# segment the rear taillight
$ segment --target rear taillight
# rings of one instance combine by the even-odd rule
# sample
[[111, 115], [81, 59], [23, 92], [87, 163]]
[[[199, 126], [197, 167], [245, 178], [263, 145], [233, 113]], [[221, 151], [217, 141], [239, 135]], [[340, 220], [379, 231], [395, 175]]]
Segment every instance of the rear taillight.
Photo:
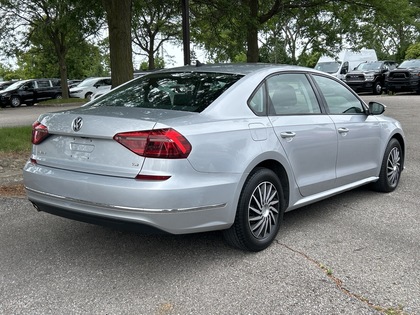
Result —
[[187, 158], [192, 148], [187, 139], [174, 129], [168, 128], [170, 129], [163, 129], [143, 131], [138, 131], [121, 133], [114, 135], [114, 140], [115, 140], [133, 152], [141, 156], [155, 158], [174, 159]]
[[40, 144], [43, 140], [49, 136], [48, 129], [46, 126], [37, 121], [33, 123], [32, 128], [32, 138], [31, 140], [33, 144]]

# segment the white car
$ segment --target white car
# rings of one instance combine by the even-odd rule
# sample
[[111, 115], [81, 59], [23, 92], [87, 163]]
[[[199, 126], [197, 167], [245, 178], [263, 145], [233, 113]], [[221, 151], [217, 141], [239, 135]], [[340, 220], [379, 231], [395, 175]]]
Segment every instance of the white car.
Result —
[[108, 87], [111, 88], [111, 78], [109, 77], [96, 77], [94, 78], [89, 78], [84, 80], [75, 87], [71, 88], [70, 89], [70, 97], [90, 99], [92, 95], [98, 92], [98, 90]]
[[95, 99], [110, 91], [112, 87], [112, 86], [108, 85], [110, 86], [106, 85], [108, 86], [102, 86], [97, 88], [96, 92], [92, 95], [91, 96], [91, 100]]

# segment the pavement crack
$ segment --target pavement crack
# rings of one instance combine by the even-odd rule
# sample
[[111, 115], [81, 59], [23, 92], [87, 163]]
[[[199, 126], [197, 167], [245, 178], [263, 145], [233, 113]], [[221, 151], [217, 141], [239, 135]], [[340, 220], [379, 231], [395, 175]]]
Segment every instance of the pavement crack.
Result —
[[389, 315], [410, 315], [402, 310], [402, 305], [397, 308], [386, 308], [375, 304], [368, 299], [358, 294], [352, 292], [344, 286], [343, 281], [337, 277], [333, 275], [332, 269], [326, 266], [320, 262], [301, 251], [295, 249], [286, 244], [283, 243], [276, 239], [276, 243], [281, 246], [303, 257], [312, 263], [324, 272], [329, 279], [334, 282], [336, 286], [340, 291], [349, 296], [360, 301], [365, 304], [369, 307], [384, 314]]

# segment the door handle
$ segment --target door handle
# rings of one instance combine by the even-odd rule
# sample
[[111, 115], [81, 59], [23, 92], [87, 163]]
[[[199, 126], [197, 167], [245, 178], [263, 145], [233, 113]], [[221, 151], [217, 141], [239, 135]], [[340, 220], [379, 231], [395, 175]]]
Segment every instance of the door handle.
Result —
[[349, 129], [347, 128], [341, 127], [343, 128], [338, 128], [338, 132], [341, 134], [344, 134], [349, 132]]
[[282, 138], [292, 138], [296, 136], [296, 133], [294, 132], [281, 132], [280, 135]]

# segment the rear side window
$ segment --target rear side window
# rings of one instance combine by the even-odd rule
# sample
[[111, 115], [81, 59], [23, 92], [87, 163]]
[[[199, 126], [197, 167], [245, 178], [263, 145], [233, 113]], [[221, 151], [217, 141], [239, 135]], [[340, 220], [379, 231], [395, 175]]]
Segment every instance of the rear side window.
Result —
[[91, 106], [116, 106], [163, 109], [197, 112], [201, 112], [206, 108], [220, 95], [243, 76], [234, 74], [214, 73], [179, 72], [180, 73], [156, 73], [144, 76], [132, 81], [125, 85], [112, 91], [105, 96], [91, 103]]
[[321, 111], [313, 90], [305, 74], [301, 73], [290, 73], [288, 74], [281, 74], [273, 76], [267, 79], [267, 83], [269, 98], [268, 102], [269, 107], [268, 111], [269, 115], [288, 115], [311, 114], [319, 114]]
[[37, 81], [38, 87], [41, 88], [50, 87], [50, 85], [49, 81]]

